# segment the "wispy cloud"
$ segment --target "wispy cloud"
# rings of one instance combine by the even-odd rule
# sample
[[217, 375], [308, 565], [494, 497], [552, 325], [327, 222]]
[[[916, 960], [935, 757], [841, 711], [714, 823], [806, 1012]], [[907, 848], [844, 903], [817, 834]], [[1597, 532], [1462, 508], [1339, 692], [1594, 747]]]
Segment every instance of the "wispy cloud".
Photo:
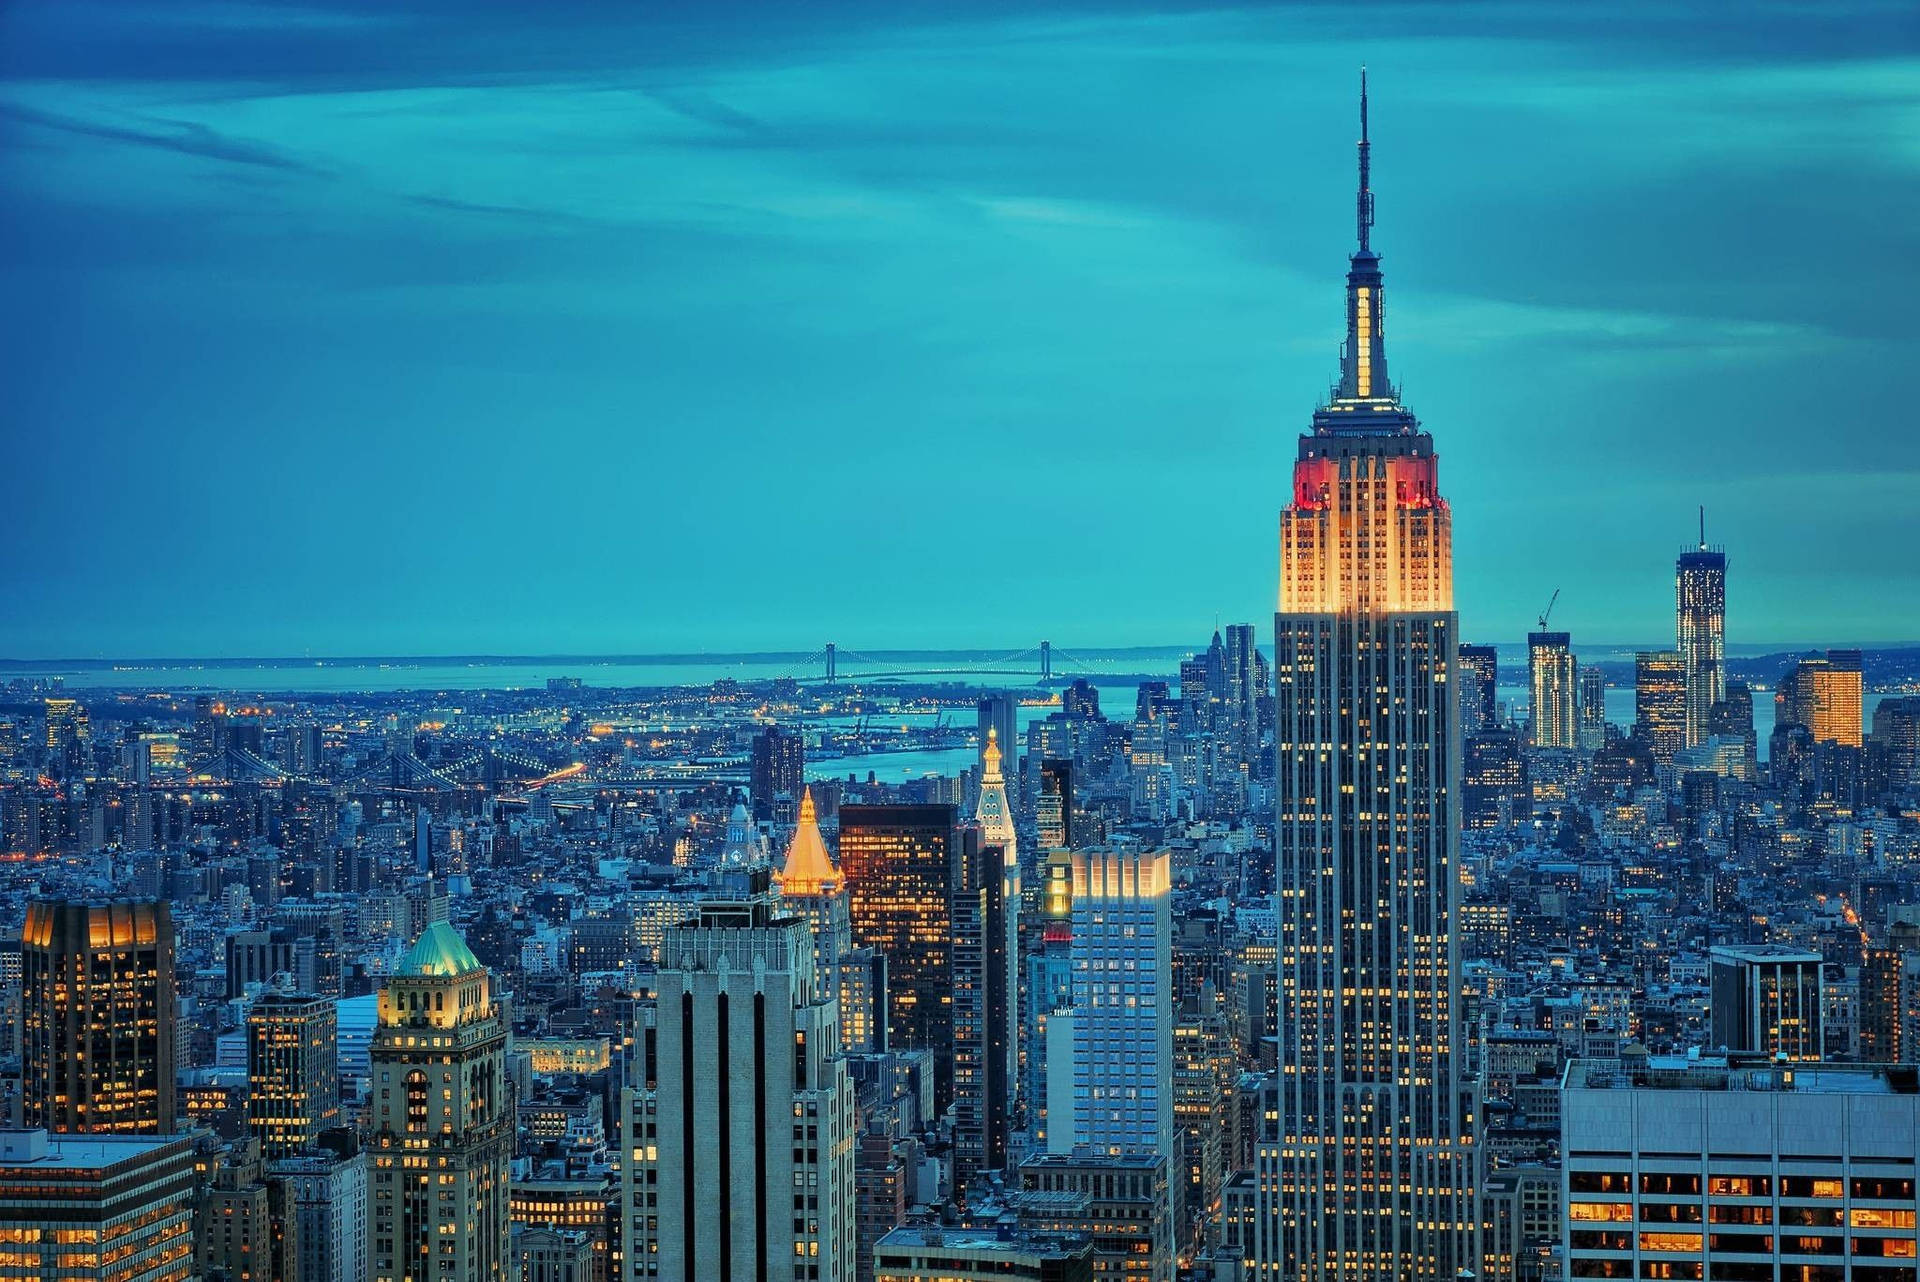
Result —
[[146, 121], [147, 128], [65, 116], [13, 103], [0, 102], [0, 116], [21, 124], [87, 137], [237, 164], [309, 174], [327, 173], [274, 147], [222, 134], [195, 121]]

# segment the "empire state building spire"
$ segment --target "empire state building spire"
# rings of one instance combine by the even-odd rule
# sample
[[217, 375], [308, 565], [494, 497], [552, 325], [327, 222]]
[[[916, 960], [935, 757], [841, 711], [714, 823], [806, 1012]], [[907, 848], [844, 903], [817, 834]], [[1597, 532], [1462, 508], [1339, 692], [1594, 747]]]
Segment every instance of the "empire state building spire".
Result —
[[1278, 1050], [1279, 1102], [1257, 1161], [1258, 1275], [1309, 1282], [1446, 1281], [1479, 1264], [1471, 1094], [1460, 1065], [1459, 898], [1457, 631], [1451, 580], [1451, 510], [1439, 487], [1434, 443], [1386, 380], [1378, 257], [1369, 246], [1372, 215], [1364, 77], [1356, 248], [1347, 278], [1348, 334], [1340, 384], [1300, 438], [1290, 500], [1281, 516], [1279, 593], [1275, 627], [1277, 981], [1285, 1018]]
[[1370, 235], [1374, 220], [1374, 201], [1370, 183], [1370, 150], [1366, 70], [1361, 71], [1360, 116], [1361, 135], [1358, 145], [1358, 185], [1356, 206], [1357, 250], [1351, 257], [1347, 283], [1347, 337], [1343, 352], [1341, 378], [1333, 394], [1334, 401], [1394, 400], [1395, 394], [1388, 379], [1384, 345], [1384, 315], [1379, 258], [1371, 248]]

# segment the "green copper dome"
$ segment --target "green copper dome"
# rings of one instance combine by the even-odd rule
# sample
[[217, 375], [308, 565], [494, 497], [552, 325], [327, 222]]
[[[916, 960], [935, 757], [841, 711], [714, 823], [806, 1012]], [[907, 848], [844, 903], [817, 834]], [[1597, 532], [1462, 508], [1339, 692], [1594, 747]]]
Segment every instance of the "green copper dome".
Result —
[[402, 960], [396, 973], [400, 975], [454, 976], [482, 969], [482, 964], [456, 930], [444, 919], [432, 923], [423, 931]]

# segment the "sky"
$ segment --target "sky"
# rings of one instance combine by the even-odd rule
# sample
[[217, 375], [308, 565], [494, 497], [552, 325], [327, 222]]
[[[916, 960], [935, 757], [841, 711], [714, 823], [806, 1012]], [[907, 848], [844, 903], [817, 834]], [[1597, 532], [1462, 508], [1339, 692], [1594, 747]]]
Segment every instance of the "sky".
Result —
[[1356, 72], [1370, 66], [1375, 200], [1393, 375], [1436, 442], [1455, 522], [1456, 595], [1466, 639], [1518, 640], [1557, 587], [1554, 626], [1599, 644], [1671, 638], [1673, 554], [1695, 538], [1696, 504], [1730, 557], [1728, 638], [1734, 645], [1920, 641], [1920, 431], [1911, 384], [1920, 329], [1920, 12], [1909, 3], [1644, 5], [912, 3], [491, 4], [480, 0], [316, 0], [302, 5], [12, 0], [0, 16], [0, 654], [12, 657], [576, 653], [1028, 646], [1044, 635], [1067, 649], [1204, 640], [1216, 620], [1272, 622], [1278, 521], [1299, 436], [1335, 376], [1353, 211]]

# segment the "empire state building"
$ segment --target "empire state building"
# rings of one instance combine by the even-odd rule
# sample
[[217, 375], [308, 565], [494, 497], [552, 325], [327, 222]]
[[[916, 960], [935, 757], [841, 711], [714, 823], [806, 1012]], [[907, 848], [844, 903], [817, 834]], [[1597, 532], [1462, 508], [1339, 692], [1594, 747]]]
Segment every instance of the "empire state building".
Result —
[[1452, 600], [1449, 506], [1439, 493], [1434, 443], [1388, 381], [1381, 262], [1369, 243], [1373, 216], [1363, 72], [1357, 232], [1346, 288], [1347, 333], [1340, 379], [1300, 440], [1290, 502], [1282, 513], [1275, 663], [1277, 710], [1277, 913], [1279, 925], [1280, 1083], [1267, 1139], [1260, 1148], [1254, 1261], [1262, 1278], [1315, 1279], [1451, 1278], [1478, 1265], [1471, 1184], [1471, 1118], [1454, 1062], [1458, 1016], [1457, 875], [1460, 738], [1456, 695], [1457, 619]]

